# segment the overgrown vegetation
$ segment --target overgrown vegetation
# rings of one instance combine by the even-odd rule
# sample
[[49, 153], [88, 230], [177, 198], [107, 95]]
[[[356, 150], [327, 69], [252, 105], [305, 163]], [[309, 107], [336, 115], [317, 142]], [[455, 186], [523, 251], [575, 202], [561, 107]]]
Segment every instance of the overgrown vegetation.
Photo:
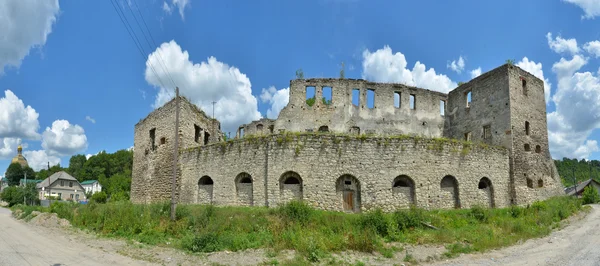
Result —
[[600, 182], [600, 161], [596, 160], [587, 160], [583, 159], [579, 160], [575, 159], [564, 158], [561, 160], [553, 160], [556, 166], [559, 174], [562, 180], [563, 185], [567, 187], [572, 186], [575, 182], [579, 183], [583, 181], [587, 180], [591, 178], [595, 180]]
[[39, 204], [39, 200], [37, 191], [34, 183], [27, 183], [26, 187], [20, 186], [11, 186], [4, 189], [2, 193], [0, 193], [0, 200], [4, 201], [10, 206], [20, 204], [24, 204], [26, 203], [30, 205], [35, 204]]
[[[557, 197], [525, 207], [514, 207], [499, 209], [488, 209], [481, 207], [458, 210], [439, 210], [427, 211], [415, 208], [388, 213], [377, 210], [362, 214], [351, 214], [316, 210], [302, 202], [292, 202], [278, 208], [220, 207], [201, 205], [178, 205], [176, 215], [176, 221], [169, 221], [169, 204], [135, 205], [127, 201], [99, 204], [94, 202], [84, 205], [69, 203], [53, 203], [50, 208], [36, 207], [36, 210], [55, 212], [60, 217], [69, 220], [74, 226], [104, 235], [122, 237], [153, 245], [164, 245], [168, 243], [175, 247], [193, 252], [210, 252], [224, 250], [236, 251], [254, 248], [272, 248], [275, 252], [286, 249], [295, 249], [309, 262], [320, 262], [328, 253], [346, 250], [370, 252], [376, 251], [391, 257], [390, 241], [417, 244], [446, 244], [449, 257], [462, 253], [475, 252], [510, 245], [522, 240], [546, 235], [563, 220], [582, 208], [581, 200], [569, 197]], [[32, 207], [15, 206], [31, 212]]]
[[600, 202], [600, 196], [597, 191], [596, 188], [592, 185], [585, 187], [583, 194], [583, 203], [586, 204], [591, 204]]

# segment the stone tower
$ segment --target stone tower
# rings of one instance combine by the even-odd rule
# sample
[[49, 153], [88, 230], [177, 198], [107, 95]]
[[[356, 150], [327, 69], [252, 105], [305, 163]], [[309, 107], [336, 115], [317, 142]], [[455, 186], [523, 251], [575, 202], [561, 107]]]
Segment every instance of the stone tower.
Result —
[[445, 123], [444, 136], [451, 138], [461, 139], [506, 147], [510, 152], [510, 184], [508, 193], [511, 197], [511, 203], [521, 205], [562, 193], [561, 182], [549, 151], [546, 118], [546, 106], [543, 81], [518, 67], [511, 64], [505, 64], [474, 79], [467, 83], [463, 84], [448, 94], [448, 112]]

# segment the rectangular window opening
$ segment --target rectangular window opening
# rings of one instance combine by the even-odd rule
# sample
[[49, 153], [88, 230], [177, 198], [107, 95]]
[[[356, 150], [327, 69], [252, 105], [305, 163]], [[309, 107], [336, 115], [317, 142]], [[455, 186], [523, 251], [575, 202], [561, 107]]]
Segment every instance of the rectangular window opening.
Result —
[[244, 130], [243, 126], [242, 128], [241, 126], [239, 129], [239, 137], [242, 138], [244, 137], [244, 132], [245, 134]]
[[195, 138], [194, 136], [194, 141], [198, 143], [200, 142], [201, 134], [201, 128], [197, 125], [194, 124], [194, 128], [195, 134], [194, 133]]
[[466, 94], [466, 106], [468, 109], [471, 105], [471, 99], [472, 95], [471, 91], [468, 91]]
[[353, 89], [352, 92], [352, 104], [355, 106], [360, 106], [360, 90], [358, 89]]
[[490, 139], [491, 139], [491, 125], [487, 125], [483, 127], [483, 138], [487, 140]]
[[151, 150], [155, 150], [155, 134], [156, 128], [152, 128], [149, 133], [151, 141]]
[[394, 92], [394, 107], [396, 108], [400, 108], [401, 106], [401, 93], [399, 92]]
[[445, 102], [444, 100], [440, 100], [440, 114], [441, 116], [445, 116]]
[[327, 105], [331, 105], [332, 101], [332, 87], [324, 87], [322, 88], [322, 92], [323, 100], [322, 98], [323, 104]]
[[410, 94], [410, 96], [409, 105], [411, 110], [415, 110], [416, 108], [416, 98], [415, 94]]
[[523, 78], [521, 78], [522, 82], [522, 90], [524, 95], [527, 96], [527, 83], [525, 79]]
[[306, 89], [306, 101], [307, 105], [312, 106], [314, 105], [316, 97], [315, 93], [316, 91], [314, 86], [307, 86]]
[[209, 142], [210, 138], [210, 134], [208, 132], [204, 132], [204, 145], [207, 145]]
[[471, 141], [471, 132], [468, 132], [464, 134], [465, 138], [465, 141]]
[[367, 89], [367, 108], [372, 109], [375, 107], [375, 90], [371, 89]]
[[525, 127], [526, 135], [529, 135], [530, 133], [530, 125], [528, 121], [525, 122]]

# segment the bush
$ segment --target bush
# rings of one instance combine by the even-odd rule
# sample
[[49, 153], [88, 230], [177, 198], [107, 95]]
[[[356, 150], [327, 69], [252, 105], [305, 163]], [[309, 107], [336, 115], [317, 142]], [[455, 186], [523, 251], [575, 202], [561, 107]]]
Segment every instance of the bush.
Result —
[[409, 210], [399, 210], [394, 212], [393, 216], [397, 226], [400, 231], [407, 230], [411, 228], [418, 228], [422, 227], [421, 222], [424, 222], [425, 216], [422, 210], [416, 208], [412, 208]]
[[583, 193], [583, 204], [591, 204], [596, 203], [600, 201], [600, 196], [595, 188], [596, 187], [590, 186], [586, 186]]
[[489, 217], [488, 211], [483, 207], [478, 205], [474, 206], [473, 206], [470, 211], [471, 216], [481, 222], [487, 222]]
[[217, 251], [221, 249], [219, 240], [218, 235], [213, 232], [209, 232], [204, 234], [198, 235], [184, 241], [183, 247], [193, 252], [212, 252]]
[[382, 237], [385, 237], [389, 235], [389, 229], [391, 223], [387, 217], [380, 209], [375, 209], [377, 210], [362, 215], [360, 221], [361, 227], [366, 230], [372, 230]]
[[4, 189], [0, 195], [0, 199], [8, 203], [10, 208], [11, 207], [17, 204], [23, 204], [26, 198], [28, 205], [39, 205], [39, 200], [37, 191], [34, 184], [30, 183], [25, 187], [17, 186], [11, 186]]
[[296, 201], [292, 201], [280, 207], [278, 210], [279, 215], [288, 223], [292, 222], [296, 222], [304, 225], [307, 223], [313, 214], [314, 210], [304, 202]]
[[101, 192], [94, 193], [91, 198], [91, 201], [98, 203], [106, 203], [107, 199], [107, 194], [103, 191], [99, 191]]
[[514, 218], [518, 218], [518, 217], [522, 216], [523, 212], [523, 208], [520, 207], [515, 205], [511, 205], [509, 210], [510, 216]]

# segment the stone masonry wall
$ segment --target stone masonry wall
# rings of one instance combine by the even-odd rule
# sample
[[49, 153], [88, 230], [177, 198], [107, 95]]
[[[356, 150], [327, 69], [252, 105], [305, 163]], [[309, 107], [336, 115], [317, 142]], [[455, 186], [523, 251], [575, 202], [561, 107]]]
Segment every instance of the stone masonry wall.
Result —
[[[300, 79], [290, 81], [290, 99], [288, 104], [280, 113], [275, 123], [275, 133], [280, 133], [285, 131], [300, 132], [315, 132], [325, 126], [332, 132], [340, 133], [392, 135], [407, 134], [423, 135], [429, 137], [441, 137], [443, 129], [444, 119], [440, 111], [440, 101], [446, 101], [446, 94], [408, 86], [400, 84], [374, 83], [363, 80], [347, 79]], [[315, 87], [316, 103], [311, 107], [306, 103], [307, 87]], [[326, 86], [331, 88], [331, 104], [325, 104], [320, 100], [323, 96], [323, 90]], [[367, 103], [367, 90], [374, 90], [374, 106], [370, 109]], [[358, 105], [354, 105], [352, 101], [354, 88], [359, 90], [359, 100]], [[400, 106], [396, 108], [394, 91], [400, 93]], [[410, 109], [410, 98], [413, 94], [415, 98], [415, 109]]]
[[[200, 203], [203, 198], [199, 192], [198, 180], [203, 176], [210, 176], [213, 181], [213, 203], [217, 205], [244, 205], [236, 195], [236, 177], [241, 173], [248, 173], [252, 178], [252, 206], [275, 206], [287, 202], [294, 192], [285, 192], [291, 185], [282, 186], [282, 175], [291, 172], [297, 173], [301, 180], [302, 199], [316, 208], [339, 211], [343, 211], [344, 202], [342, 193], [336, 188], [340, 177], [349, 175], [358, 181], [358, 200], [361, 212], [379, 208], [388, 211], [408, 207], [411, 202], [411, 188], [414, 192], [416, 206], [427, 208], [454, 208], [452, 196], [446, 196], [440, 180], [446, 176], [453, 176], [457, 182], [459, 206], [465, 208], [490, 201], [478, 187], [481, 178], [486, 177], [492, 181], [495, 206], [507, 206], [510, 202], [508, 192], [509, 173], [508, 153], [505, 149], [462, 144], [456, 141], [398, 137], [337, 136], [329, 134], [283, 134], [237, 140], [188, 149], [181, 151], [181, 200], [185, 203]], [[414, 187], [392, 187], [395, 178], [405, 174], [414, 182]]]

